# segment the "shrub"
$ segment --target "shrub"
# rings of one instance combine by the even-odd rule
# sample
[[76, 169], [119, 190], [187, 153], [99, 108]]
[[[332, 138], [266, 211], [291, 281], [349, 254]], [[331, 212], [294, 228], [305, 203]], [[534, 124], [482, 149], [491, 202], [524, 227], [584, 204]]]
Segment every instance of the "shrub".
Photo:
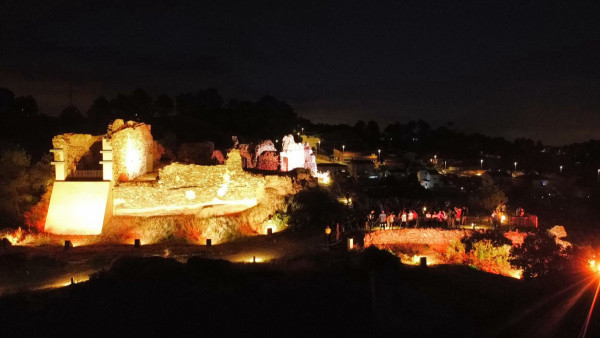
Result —
[[486, 239], [474, 243], [473, 248], [473, 259], [476, 266], [486, 267], [486, 271], [503, 271], [510, 269], [510, 264], [509, 262], [511, 246], [506, 244], [498, 246], [494, 245], [491, 240]]
[[524, 240], [522, 244], [515, 247], [510, 251], [511, 258], [509, 263], [513, 266], [522, 269], [524, 278], [533, 278], [547, 275], [553, 272], [557, 272], [566, 269], [570, 256], [570, 252], [556, 243], [555, 237], [546, 231], [538, 231], [527, 236]]
[[486, 232], [474, 232], [471, 236], [465, 237], [460, 241], [466, 245], [466, 252], [472, 251], [475, 243], [484, 240], [489, 240], [493, 246], [498, 246], [507, 245], [512, 246], [512, 241], [505, 237], [503, 232], [499, 231], [488, 231]]
[[315, 188], [302, 191], [293, 197], [288, 207], [288, 211], [290, 215], [290, 225], [297, 228], [304, 228], [321, 229], [328, 225], [331, 226], [338, 222], [343, 221], [346, 217], [346, 208], [334, 198], [326, 191], [320, 188]]
[[465, 244], [460, 241], [461, 240], [456, 239], [451, 241], [451, 242], [446, 249], [446, 258], [447, 258], [449, 262], [458, 263], [462, 263], [465, 261], [466, 257]]

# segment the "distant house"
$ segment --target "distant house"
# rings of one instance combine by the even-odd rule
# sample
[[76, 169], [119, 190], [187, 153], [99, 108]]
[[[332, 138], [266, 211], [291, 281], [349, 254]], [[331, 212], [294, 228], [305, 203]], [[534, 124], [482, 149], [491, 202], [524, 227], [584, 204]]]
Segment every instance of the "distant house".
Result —
[[436, 170], [422, 169], [417, 172], [417, 178], [420, 184], [426, 189], [430, 189], [438, 187], [440, 187], [441, 183], [441, 179], [440, 175]]
[[348, 168], [350, 176], [357, 180], [362, 179], [375, 179], [379, 177], [375, 169], [375, 163], [371, 160], [350, 160], [348, 164]]

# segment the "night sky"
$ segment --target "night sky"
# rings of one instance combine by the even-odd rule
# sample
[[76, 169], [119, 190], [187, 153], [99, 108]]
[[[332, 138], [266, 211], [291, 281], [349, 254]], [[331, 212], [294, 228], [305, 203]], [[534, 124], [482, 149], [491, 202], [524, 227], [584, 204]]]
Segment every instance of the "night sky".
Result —
[[43, 114], [58, 115], [69, 103], [69, 87], [71, 83], [75, 105], [85, 112], [95, 97], [103, 95], [110, 99], [117, 93], [144, 87], [152, 96], [164, 93], [171, 95], [214, 87], [228, 100], [232, 98], [256, 100], [267, 93], [288, 102], [300, 116], [319, 122], [352, 124], [360, 119], [378, 121], [382, 129], [390, 122], [421, 118], [438, 127], [452, 120], [455, 129], [511, 138], [530, 137], [551, 145], [600, 138], [600, 3], [596, 1], [412, 1], [406, 3], [402, 1], [271, 1], [82, 1], [2, 0], [0, 4], [0, 87], [11, 89], [17, 96], [31, 94], [39, 101]]

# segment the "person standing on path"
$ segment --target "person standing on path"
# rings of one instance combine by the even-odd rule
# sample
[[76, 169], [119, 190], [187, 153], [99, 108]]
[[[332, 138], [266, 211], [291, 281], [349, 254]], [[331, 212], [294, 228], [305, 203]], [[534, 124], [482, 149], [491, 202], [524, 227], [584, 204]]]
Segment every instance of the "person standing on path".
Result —
[[382, 210], [379, 216], [379, 218], [380, 230], [386, 229], [385, 228], [387, 221], [387, 217], [384, 211], [385, 210]]

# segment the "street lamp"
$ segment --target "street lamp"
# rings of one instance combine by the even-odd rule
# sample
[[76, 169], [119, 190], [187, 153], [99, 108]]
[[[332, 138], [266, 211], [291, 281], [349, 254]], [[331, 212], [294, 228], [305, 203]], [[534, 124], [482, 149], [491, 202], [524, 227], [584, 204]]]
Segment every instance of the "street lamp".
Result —
[[561, 165], [560, 164], [559, 169], [559, 170], [561, 174], [563, 170], [563, 166]]
[[319, 152], [320, 146], [321, 141], [320, 140], [318, 141], [317, 154]]
[[381, 155], [381, 151], [379, 148], [378, 150], [378, 160], [381, 164], [381, 158], [380, 153]]
[[482, 158], [480, 161], [480, 168], [482, 171], [483, 160]]
[[444, 160], [444, 170], [446, 170], [446, 160]]
[[517, 169], [517, 162], [514, 162], [514, 171], [518, 170]]
[[434, 155], [434, 163], [437, 164], [437, 155]]
[[344, 157], [345, 145], [342, 145], [343, 150], [342, 153], [342, 162], [344, 162]]

